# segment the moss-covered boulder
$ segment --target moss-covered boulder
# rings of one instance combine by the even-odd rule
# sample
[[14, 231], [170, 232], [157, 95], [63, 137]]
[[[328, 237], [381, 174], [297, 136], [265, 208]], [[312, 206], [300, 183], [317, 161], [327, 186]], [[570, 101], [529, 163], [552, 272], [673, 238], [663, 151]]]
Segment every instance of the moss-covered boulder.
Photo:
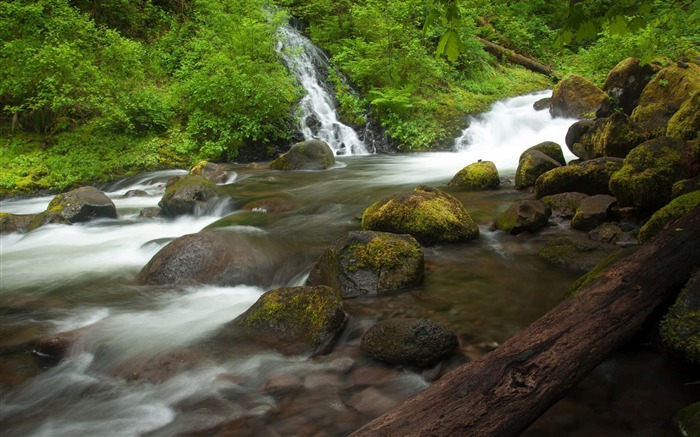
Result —
[[26, 231], [29, 232], [49, 224], [72, 225], [72, 223], [59, 212], [49, 210], [33, 215], [31, 219], [26, 227]]
[[0, 233], [26, 232], [29, 224], [34, 216], [34, 214], [16, 214], [0, 212]]
[[538, 151], [543, 153], [562, 165], [566, 165], [566, 161], [563, 153], [562, 148], [558, 143], [551, 141], [546, 141], [537, 144], [527, 149], [521, 154], [521, 158], [526, 153], [530, 151]]
[[667, 204], [672, 199], [672, 188], [675, 183], [688, 177], [698, 159], [696, 155], [697, 151], [689, 147], [687, 143], [681, 140], [669, 137], [662, 137], [647, 141], [631, 151], [625, 159], [623, 167], [610, 178], [610, 191], [618, 199], [620, 206], [634, 206], [644, 210], [655, 210]]
[[537, 178], [548, 171], [562, 166], [561, 164], [544, 153], [538, 150], [531, 150], [529, 149], [520, 156], [519, 163], [515, 175], [515, 185], [516, 189], [524, 189], [535, 185]]
[[697, 177], [682, 180], [675, 183], [672, 188], [672, 197], [675, 198], [688, 193], [695, 191], [700, 190], [700, 176], [695, 176]]
[[116, 207], [112, 200], [103, 192], [93, 187], [88, 186], [79, 188], [56, 196], [51, 200], [47, 208], [47, 212], [58, 214], [65, 218], [68, 221], [72, 223], [84, 222], [99, 218], [116, 218], [117, 214]]
[[540, 200], [521, 200], [515, 202], [505, 211], [500, 215], [495, 224], [495, 227], [500, 230], [514, 235], [524, 232], [535, 232], [545, 227], [551, 214], [551, 209], [546, 203]]
[[543, 197], [541, 200], [547, 204], [551, 209], [553, 215], [564, 219], [571, 219], [576, 212], [582, 200], [590, 196], [588, 194], [575, 192], [569, 192], [565, 193], [561, 193]]
[[571, 152], [580, 157], [575, 150], [575, 146], [576, 148], [580, 147], [581, 139], [590, 129], [594, 126], [595, 120], [588, 119], [584, 119], [576, 122], [571, 125], [567, 131], [565, 138], [565, 143], [567, 147]]
[[700, 365], [700, 270], [697, 269], [661, 322], [660, 330], [662, 346], [672, 354], [694, 365]]
[[368, 354], [377, 359], [391, 364], [424, 367], [433, 366], [453, 353], [458, 345], [458, 340], [454, 332], [431, 320], [411, 318], [397, 318], [380, 322], [370, 328], [363, 337], [361, 343], [361, 349]]
[[696, 402], [678, 411], [673, 417], [673, 423], [678, 432], [678, 435], [682, 437], [687, 437], [700, 436], [700, 402]]
[[619, 158], [604, 157], [590, 160], [579, 163], [574, 163], [551, 170], [543, 174], [536, 180], [534, 193], [536, 198], [540, 198], [551, 195], [568, 192], [577, 192], [590, 195], [603, 194], [610, 194], [609, 185], [610, 177], [622, 167], [623, 160]]
[[581, 201], [571, 222], [571, 227], [574, 229], [589, 231], [594, 229], [606, 221], [607, 221], [611, 207], [616, 204], [616, 199], [608, 195], [595, 195], [586, 198]]
[[422, 185], [411, 191], [389, 196], [375, 203], [365, 210], [362, 217], [362, 229], [402, 234], [410, 234], [423, 245], [430, 245], [441, 243], [460, 242], [476, 239], [479, 235], [479, 229], [460, 201], [441, 190]]
[[469, 190], [489, 190], [498, 188], [500, 181], [498, 171], [494, 163], [490, 161], [480, 161], [472, 164], [465, 167], [461, 170], [448, 182], [448, 186], [454, 186]]
[[209, 200], [216, 197], [218, 193], [216, 184], [203, 176], [199, 175], [188, 175], [178, 179], [167, 187], [165, 192], [158, 205], [166, 216], [176, 216], [194, 213], [198, 205], [201, 206]]
[[215, 183], [224, 183], [233, 177], [235, 177], [235, 173], [224, 164], [218, 164], [205, 161], [200, 161], [189, 170], [189, 175], [200, 175], [210, 180]]
[[607, 93], [610, 98], [613, 105], [619, 107], [627, 114], [631, 114], [634, 109], [637, 105], [642, 92], [653, 76], [661, 68], [656, 64], [641, 64], [638, 58], [630, 57], [618, 63], [608, 74], [602, 90]]
[[668, 136], [686, 140], [692, 140], [700, 137], [700, 91], [685, 100], [679, 110], [672, 116], [668, 123], [667, 134]]
[[342, 298], [337, 291], [325, 286], [278, 287], [265, 293], [246, 311], [230, 323], [230, 328], [243, 330], [253, 341], [262, 343], [280, 352], [287, 354], [310, 354], [321, 353], [327, 350], [343, 327], [347, 316], [343, 309]]
[[370, 231], [355, 231], [338, 240], [321, 255], [312, 268], [307, 281], [307, 285], [326, 285], [340, 292], [343, 298], [362, 296], [377, 296], [416, 286], [422, 279], [424, 267], [423, 249], [413, 236]]
[[662, 230], [665, 225], [683, 216], [689, 212], [700, 203], [700, 191], [694, 191], [674, 199], [668, 204], [657, 211], [650, 218], [642, 227], [639, 231], [638, 237], [639, 241], [643, 243], [648, 241]]
[[608, 98], [606, 94], [588, 79], [577, 75], [572, 76], [559, 82], [555, 87], [551, 100], [550, 112], [553, 117], [592, 118], [601, 106], [606, 102]]
[[278, 170], [325, 170], [335, 165], [335, 157], [333, 152], [329, 145], [323, 141], [319, 140], [310, 140], [294, 144], [289, 151], [279, 157], [270, 163], [270, 168]]
[[585, 160], [608, 156], [622, 158], [626, 157], [630, 150], [647, 140], [649, 136], [647, 132], [638, 124], [631, 120], [629, 116], [623, 113], [615, 113], [609, 117], [596, 119], [592, 126], [579, 138], [579, 144], [574, 144], [572, 150], [576, 155]]
[[672, 116], [677, 112], [688, 97], [700, 92], [700, 66], [691, 63], [680, 65], [673, 65], [662, 70], [647, 84], [640, 97], [638, 105], [632, 113], [632, 119], [641, 125], [654, 137], [662, 136], [667, 134], [667, 125]]
[[581, 272], [588, 272], [608, 256], [619, 249], [616, 245], [593, 241], [584, 234], [565, 237], [559, 237], [549, 241], [545, 245], [539, 252], [538, 255], [545, 260], [555, 265], [571, 270]]

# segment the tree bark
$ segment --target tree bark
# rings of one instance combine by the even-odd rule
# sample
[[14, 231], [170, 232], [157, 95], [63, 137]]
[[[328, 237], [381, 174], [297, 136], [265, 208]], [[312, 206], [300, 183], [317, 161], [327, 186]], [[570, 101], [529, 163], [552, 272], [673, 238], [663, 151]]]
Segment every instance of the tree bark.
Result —
[[464, 365], [449, 373], [425, 390], [357, 431], [351, 436], [517, 436], [580, 381], [608, 355], [629, 340], [658, 305], [680, 289], [700, 263], [700, 206], [696, 206], [689, 214], [666, 227], [662, 233], [628, 257], [617, 262], [605, 273], [579, 291], [577, 295], [566, 300], [482, 359]]
[[556, 71], [550, 67], [518, 53], [480, 37], [475, 37], [484, 44], [486, 51], [495, 55], [506, 58], [510, 62], [520, 65], [532, 71], [549, 76], [555, 75]]

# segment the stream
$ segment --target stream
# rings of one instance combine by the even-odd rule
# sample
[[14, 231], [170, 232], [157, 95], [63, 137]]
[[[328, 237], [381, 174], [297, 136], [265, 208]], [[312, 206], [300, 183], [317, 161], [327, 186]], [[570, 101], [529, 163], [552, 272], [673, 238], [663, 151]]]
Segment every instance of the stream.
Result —
[[[489, 192], [463, 192], [445, 186], [459, 169], [479, 159], [494, 161], [502, 177], [512, 178], [520, 152], [544, 140], [561, 143], [572, 120], [552, 119], [546, 111], [534, 112], [532, 104], [547, 93], [537, 93], [500, 102], [488, 113], [474, 119], [455, 145], [455, 152], [340, 156], [332, 169], [316, 172], [283, 172], [232, 164], [227, 189], [232, 198], [187, 217], [147, 219], [139, 216], [140, 209], [156, 206], [170, 177], [186, 173], [181, 170], [148, 173], [100, 187], [116, 203], [119, 218], [72, 225], [48, 225], [29, 233], [0, 235], [1, 258], [0, 331], [0, 425], [3, 437], [47, 436], [345, 436], [420, 391], [451, 368], [484, 355], [559, 303], [577, 274], [547, 264], [536, 254], [550, 236], [568, 231], [553, 225], [534, 235], [512, 236], [490, 230], [491, 223], [514, 201], [530, 196], [509, 186]], [[221, 232], [253, 232], [276, 243], [264, 246], [268, 256], [287, 257], [284, 273], [272, 278], [273, 286], [301, 285], [322, 250], [347, 232], [361, 228], [358, 218], [366, 207], [385, 196], [421, 184], [436, 186], [459, 198], [480, 227], [482, 237], [474, 242], [425, 248], [425, 277], [420, 287], [390, 296], [345, 300], [349, 321], [332, 352], [310, 358], [215, 342], [217, 330], [248, 308], [267, 288], [255, 283], [232, 287], [201, 285], [152, 286], [136, 283], [136, 274], [169, 240], [216, 226]], [[629, 348], [613, 355], [524, 434], [533, 436], [674, 435], [669, 419], [674, 412], [700, 397], [696, 374], [654, 352]], [[392, 367], [371, 359], [358, 348], [363, 333], [377, 321], [392, 317], [420, 317], [432, 319], [457, 333], [461, 346], [454, 357], [431, 369]], [[68, 357], [53, 367], [43, 364], [31, 352], [36, 339], [69, 331], [74, 340]], [[25, 214], [42, 212], [52, 197], [0, 201], [0, 211]], [[285, 207], [278, 210], [241, 210], [241, 206], [252, 201], [271, 199]], [[144, 189], [146, 197], [123, 197], [127, 190]]]

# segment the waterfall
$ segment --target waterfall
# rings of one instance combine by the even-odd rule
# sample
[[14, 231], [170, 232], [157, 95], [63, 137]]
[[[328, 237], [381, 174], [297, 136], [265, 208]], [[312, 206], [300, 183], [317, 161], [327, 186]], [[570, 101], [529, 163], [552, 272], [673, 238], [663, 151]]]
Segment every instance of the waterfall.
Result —
[[291, 27], [286, 26], [278, 29], [278, 50], [288, 67], [306, 91], [306, 95], [302, 99], [299, 105], [301, 112], [299, 126], [305, 140], [318, 139], [326, 141], [336, 154], [348, 154], [359, 155], [368, 153], [366, 146], [359, 138], [355, 130], [338, 120], [334, 99], [326, 88], [323, 71], [327, 71], [330, 67], [327, 56], [309, 40]]

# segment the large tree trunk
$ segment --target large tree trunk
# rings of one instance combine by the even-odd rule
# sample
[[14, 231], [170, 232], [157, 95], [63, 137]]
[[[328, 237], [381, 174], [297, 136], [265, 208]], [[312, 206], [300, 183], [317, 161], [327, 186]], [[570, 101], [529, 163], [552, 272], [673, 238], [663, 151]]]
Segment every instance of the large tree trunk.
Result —
[[556, 71], [550, 67], [525, 56], [480, 37], [475, 37], [484, 44], [485, 50], [497, 56], [502, 57], [515, 64], [520, 65], [532, 71], [549, 76], [555, 75]]
[[660, 235], [628, 257], [617, 262], [603, 275], [583, 288], [576, 296], [568, 299], [480, 360], [468, 363], [446, 375], [427, 389], [355, 432], [353, 436], [517, 436], [581, 380], [608, 355], [630, 339], [657, 306], [680, 288], [700, 263], [700, 205], [690, 213], [667, 227]]

